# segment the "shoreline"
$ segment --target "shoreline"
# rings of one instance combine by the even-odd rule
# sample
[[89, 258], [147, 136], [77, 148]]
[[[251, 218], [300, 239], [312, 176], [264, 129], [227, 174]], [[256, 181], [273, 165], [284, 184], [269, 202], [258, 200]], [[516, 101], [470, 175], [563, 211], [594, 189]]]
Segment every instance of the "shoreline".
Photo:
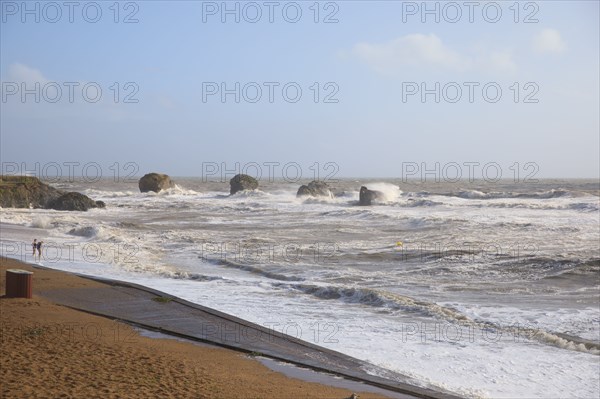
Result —
[[[210, 355], [229, 364], [227, 375], [220, 374], [211, 378], [225, 377], [228, 381], [231, 377], [229, 369], [233, 370], [234, 375], [248, 367], [252, 367], [254, 374], [252, 384], [243, 384], [250, 392], [239, 393], [240, 386], [231, 386], [227, 382], [212, 390], [208, 388], [207, 397], [239, 397], [258, 396], [266, 398], [292, 397], [345, 398], [352, 394], [352, 389], [363, 387], [367, 392], [359, 392], [360, 398], [401, 397], [413, 397], [409, 392], [400, 393], [389, 391], [374, 384], [345, 380], [346, 385], [341, 389], [326, 385], [340, 378], [335, 371], [327, 376], [329, 370], [315, 368], [320, 384], [302, 380], [302, 373], [284, 366], [267, 368], [264, 361], [249, 358], [238, 351], [185, 342], [177, 339], [148, 338], [133, 328], [138, 323], [103, 315], [95, 315], [85, 309], [76, 309], [68, 304], [62, 304], [48, 297], [49, 292], [66, 294], [83, 290], [91, 295], [90, 300], [101, 301], [107, 299], [100, 296], [94, 297], [94, 291], [110, 288], [119, 283], [81, 277], [71, 273], [37, 266], [11, 259], [2, 258], [0, 269], [0, 294], [4, 295], [6, 268], [19, 268], [34, 272], [33, 289], [33, 299], [10, 299], [3, 296], [0, 300], [2, 333], [2, 359], [12, 359], [2, 366], [2, 385], [0, 391], [6, 398], [19, 391], [18, 379], [11, 379], [12, 375], [26, 373], [33, 390], [28, 394], [35, 398], [37, 388], [47, 393], [41, 396], [56, 396], [62, 388], [54, 386], [51, 391], [46, 378], [36, 381], [43, 373], [28, 374], [26, 370], [36, 366], [53, 368], [54, 364], [31, 364], [28, 357], [16, 363], [11, 360], [23, 350], [23, 343], [34, 359], [39, 355], [36, 340], [46, 334], [54, 339], [44, 339], [45, 344], [58, 343], [67, 339], [63, 344], [84, 343], [102, 347], [126, 346], [131, 352], [129, 357], [134, 357], [151, 347], [155, 356], [166, 357], [171, 361], [178, 361], [180, 352], [186, 352], [186, 358], [193, 353], [198, 359]], [[102, 361], [103, 355], [79, 348], [79, 363], [99, 357], [95, 362]], [[190, 397], [189, 384], [177, 384], [173, 389], [178, 390], [177, 397]], [[85, 390], [82, 385], [95, 386], [86, 378], [74, 380], [73, 385]], [[48, 352], [42, 355], [54, 354], [52, 363], [64, 364], [60, 356], [56, 356], [56, 350], [43, 348]], [[105, 388], [104, 394], [111, 392], [121, 395], [122, 387]], [[415, 387], [415, 396], [423, 397], [423, 389]], [[70, 326], [82, 326], [78, 335]], [[197, 364], [189, 369], [198, 374]], [[434, 397], [451, 397], [436, 392]], [[273, 380], [278, 380], [277, 388], [273, 388]], [[243, 378], [248, 378], [247, 372], [242, 372]], [[219, 393], [224, 389], [228, 392], [223, 395]], [[43, 308], [44, 316], [40, 318], [40, 312]], [[276, 357], [266, 356], [276, 362]], [[253, 357], [262, 353], [250, 353]], [[203, 372], [212, 374], [203, 367]], [[252, 366], [248, 366], [244, 362], [251, 362]], [[19, 370], [17, 365], [26, 366]], [[159, 391], [146, 393], [151, 395]], [[195, 378], [196, 385], [200, 379]], [[164, 380], [162, 386], [168, 383]]]
[[[64, 291], [98, 287], [101, 283], [60, 271], [40, 268], [12, 259], [2, 258], [0, 262], [0, 325], [2, 333], [0, 353], [0, 395], [4, 398], [37, 397], [91, 397], [96, 396], [133, 398], [137, 397], [230, 398], [260, 397], [265, 398], [299, 397], [316, 398], [347, 398], [353, 391], [290, 378], [271, 370], [254, 359], [232, 350], [162, 338], [145, 337], [128, 324], [59, 305], [38, 295], [43, 288]], [[5, 298], [5, 272], [13, 267], [34, 272], [33, 299]], [[387, 396], [370, 392], [359, 392], [360, 398], [383, 398]]]

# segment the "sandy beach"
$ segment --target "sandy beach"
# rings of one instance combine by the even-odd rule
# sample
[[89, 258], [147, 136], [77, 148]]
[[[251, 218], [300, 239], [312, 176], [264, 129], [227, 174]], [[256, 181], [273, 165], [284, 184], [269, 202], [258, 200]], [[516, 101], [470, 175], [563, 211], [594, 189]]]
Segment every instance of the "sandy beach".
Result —
[[[1, 333], [0, 364], [0, 397], [5, 398], [82, 398], [86, 397], [123, 398], [155, 397], [168, 398], [345, 398], [351, 395], [351, 391], [289, 378], [264, 366], [246, 355], [234, 351], [172, 340], [143, 337], [130, 325], [78, 311], [52, 303], [36, 295], [37, 290], [50, 289], [69, 289], [92, 286], [100, 283], [58, 271], [39, 269], [17, 261], [3, 258], [0, 263], [0, 329]], [[12, 268], [33, 271], [33, 299], [5, 298], [5, 271]], [[378, 398], [383, 397], [372, 393], [359, 393], [360, 398]]]

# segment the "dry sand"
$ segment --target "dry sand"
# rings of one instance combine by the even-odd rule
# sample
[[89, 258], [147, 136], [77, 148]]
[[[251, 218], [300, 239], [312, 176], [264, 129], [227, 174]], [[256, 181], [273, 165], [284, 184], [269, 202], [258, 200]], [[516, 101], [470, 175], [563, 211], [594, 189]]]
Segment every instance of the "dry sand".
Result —
[[[17, 299], [1, 297], [0, 303], [0, 398], [222, 398], [348, 398], [351, 391], [289, 378], [264, 366], [257, 361], [235, 351], [170, 340], [143, 337], [128, 325], [54, 304], [36, 295], [36, 290], [55, 288], [65, 289], [102, 284], [58, 271], [38, 269], [14, 260], [2, 258], [0, 262], [0, 295], [5, 295], [5, 269], [15, 268], [33, 271], [34, 299]], [[361, 399], [383, 397], [372, 393], [358, 393]]]

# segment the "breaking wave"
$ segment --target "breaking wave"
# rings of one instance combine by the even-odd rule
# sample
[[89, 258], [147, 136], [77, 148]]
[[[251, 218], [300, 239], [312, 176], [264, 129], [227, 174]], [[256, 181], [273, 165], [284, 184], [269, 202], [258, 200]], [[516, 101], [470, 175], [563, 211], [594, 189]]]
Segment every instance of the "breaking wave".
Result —
[[481, 320], [474, 320], [457, 310], [430, 302], [419, 300], [409, 297], [370, 289], [336, 286], [323, 286], [303, 284], [290, 285], [291, 288], [324, 300], [340, 300], [347, 303], [386, 308], [393, 310], [414, 313], [418, 315], [443, 319], [460, 325], [477, 327], [484, 330], [494, 330], [523, 338], [536, 341], [564, 349], [593, 354], [600, 355], [600, 343], [594, 342], [577, 337], [546, 331], [539, 329], [516, 326], [503, 326]]
[[103, 231], [101, 227], [97, 226], [86, 226], [82, 227], [79, 227], [71, 229], [67, 234], [74, 236], [89, 238], [93, 238], [98, 237], [102, 234]]
[[576, 196], [578, 195], [568, 190], [560, 189], [554, 189], [536, 193], [499, 192], [485, 192], [474, 190], [465, 190], [443, 194], [442, 195], [468, 199], [491, 199], [514, 198], [541, 199], [548, 199], [572, 196]]
[[[237, 263], [230, 260], [222, 259], [218, 260], [212, 261], [215, 265], [242, 270], [247, 272], [265, 277], [276, 280], [285, 281], [303, 281], [304, 279], [300, 277], [290, 276], [283, 274], [266, 270], [260, 267]], [[203, 258], [200, 255], [199, 258]]]

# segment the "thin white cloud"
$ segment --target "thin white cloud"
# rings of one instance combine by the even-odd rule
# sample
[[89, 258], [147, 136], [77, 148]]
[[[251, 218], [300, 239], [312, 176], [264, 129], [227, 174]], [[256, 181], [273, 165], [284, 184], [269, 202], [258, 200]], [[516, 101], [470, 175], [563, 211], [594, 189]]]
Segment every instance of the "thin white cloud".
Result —
[[559, 31], [554, 29], [544, 29], [534, 36], [532, 43], [533, 48], [535, 52], [543, 54], [545, 53], [554, 54], [559, 54], [564, 52], [567, 48], [567, 44], [562, 38]]
[[22, 82], [29, 83], [29, 84], [38, 82], [43, 85], [49, 81], [39, 70], [20, 63], [12, 63], [8, 68], [6, 79], [5, 81]]
[[379, 72], [385, 72], [391, 69], [406, 66], [413, 66], [418, 67], [428, 65], [440, 66], [453, 69], [463, 69], [467, 67], [468, 61], [455, 52], [445, 46], [440, 39], [434, 34], [425, 35], [421, 34], [410, 34], [381, 44], [359, 43], [354, 46], [353, 53], [366, 62]]
[[404, 68], [411, 67], [421, 68], [426, 67], [440, 68], [457, 71], [488, 70], [507, 72], [514, 72], [517, 68], [510, 51], [479, 52], [469, 55], [462, 54], [446, 45], [442, 41], [437, 35], [432, 33], [427, 35], [423, 34], [409, 34], [384, 43], [368, 43], [362, 42], [355, 45], [352, 50], [352, 54], [360, 59], [376, 71], [383, 74], [393, 74]]

